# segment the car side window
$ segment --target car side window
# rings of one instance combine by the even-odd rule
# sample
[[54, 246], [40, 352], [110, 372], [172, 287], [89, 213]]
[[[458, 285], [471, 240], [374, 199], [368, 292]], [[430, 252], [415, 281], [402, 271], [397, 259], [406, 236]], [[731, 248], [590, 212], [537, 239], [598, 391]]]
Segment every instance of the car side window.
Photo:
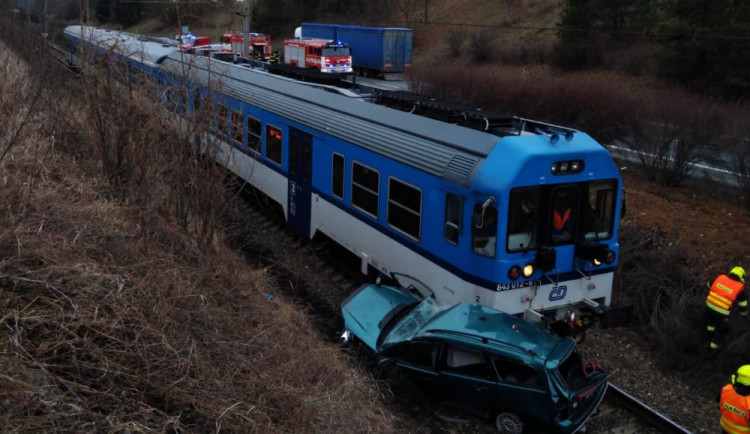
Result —
[[527, 365], [511, 361], [493, 355], [492, 362], [500, 378], [500, 381], [507, 384], [528, 387], [535, 387], [537, 388], [541, 386], [540, 376], [534, 368]]
[[412, 342], [406, 346], [398, 357], [399, 361], [413, 365], [434, 370], [436, 366], [440, 348], [438, 344], [425, 342]]
[[491, 380], [495, 378], [482, 352], [456, 347], [449, 347], [446, 358], [445, 370], [451, 372], [487, 380]]

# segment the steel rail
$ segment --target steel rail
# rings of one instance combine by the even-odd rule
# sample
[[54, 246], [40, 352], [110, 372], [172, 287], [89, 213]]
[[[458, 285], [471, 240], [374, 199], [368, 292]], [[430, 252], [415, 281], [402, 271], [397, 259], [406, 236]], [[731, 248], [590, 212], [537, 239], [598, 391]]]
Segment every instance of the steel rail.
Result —
[[633, 413], [640, 418], [642, 418], [650, 425], [658, 429], [663, 433], [668, 433], [691, 434], [692, 432], [674, 422], [666, 416], [646, 404], [624, 390], [609, 382], [609, 384], [606, 396], [615, 400], [622, 406]]

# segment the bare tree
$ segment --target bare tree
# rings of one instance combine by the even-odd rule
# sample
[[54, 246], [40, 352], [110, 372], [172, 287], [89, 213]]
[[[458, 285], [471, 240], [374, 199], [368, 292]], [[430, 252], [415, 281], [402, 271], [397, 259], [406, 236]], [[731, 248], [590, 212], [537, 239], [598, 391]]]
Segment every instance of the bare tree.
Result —
[[448, 47], [450, 55], [453, 57], [458, 57], [462, 52], [463, 46], [466, 39], [466, 33], [462, 29], [458, 29], [449, 32], [445, 37], [445, 41]]
[[750, 210], [750, 127], [747, 123], [747, 114], [741, 110], [736, 113], [734, 113], [727, 118], [727, 129], [722, 141], [725, 145], [722, 149], [729, 157], [730, 165], [746, 207]]
[[692, 108], [687, 100], [659, 101], [644, 101], [644, 106], [649, 107], [649, 112], [633, 121], [630, 132], [624, 139], [630, 149], [635, 151], [646, 177], [651, 180], [657, 180], [665, 185], [678, 186], [687, 178], [697, 163], [704, 161], [711, 151], [709, 141], [717, 130], [717, 124], [713, 110], [704, 108]]

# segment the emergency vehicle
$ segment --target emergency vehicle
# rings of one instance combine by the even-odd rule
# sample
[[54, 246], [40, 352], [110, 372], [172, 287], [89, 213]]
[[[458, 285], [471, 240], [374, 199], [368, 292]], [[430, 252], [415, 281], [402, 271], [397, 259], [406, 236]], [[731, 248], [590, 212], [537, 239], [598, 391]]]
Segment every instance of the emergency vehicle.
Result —
[[[253, 58], [257, 55], [262, 56], [263, 60], [268, 60], [272, 52], [272, 45], [270, 36], [263, 33], [249, 33], [248, 57]], [[236, 53], [242, 53], [242, 46], [244, 38], [242, 31], [231, 31], [224, 34], [220, 39], [221, 45], [221, 51]]]
[[325, 73], [352, 73], [352, 59], [350, 47], [344, 43], [321, 39], [302, 37], [298, 37], [293, 39], [284, 40], [284, 64], [295, 66], [302, 68], [313, 68]]
[[194, 53], [196, 48], [204, 47], [208, 47], [211, 45], [211, 41], [209, 37], [203, 36], [196, 36], [191, 33], [186, 33], [181, 35], [177, 35], [177, 39], [179, 42], [179, 46], [182, 51], [188, 53]]

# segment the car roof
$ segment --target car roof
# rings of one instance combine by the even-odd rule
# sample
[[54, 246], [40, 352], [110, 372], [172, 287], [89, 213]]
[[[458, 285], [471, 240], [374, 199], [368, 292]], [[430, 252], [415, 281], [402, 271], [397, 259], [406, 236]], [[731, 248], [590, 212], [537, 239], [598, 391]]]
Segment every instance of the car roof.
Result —
[[[441, 312], [423, 326], [415, 337], [432, 337], [439, 336], [448, 337], [454, 341], [462, 341], [475, 344], [480, 343], [489, 347], [511, 347], [519, 349], [528, 354], [546, 359], [549, 354], [564, 340], [546, 331], [541, 326], [499, 311], [479, 305], [460, 303]], [[568, 345], [572, 345], [573, 341], [568, 339]]]

